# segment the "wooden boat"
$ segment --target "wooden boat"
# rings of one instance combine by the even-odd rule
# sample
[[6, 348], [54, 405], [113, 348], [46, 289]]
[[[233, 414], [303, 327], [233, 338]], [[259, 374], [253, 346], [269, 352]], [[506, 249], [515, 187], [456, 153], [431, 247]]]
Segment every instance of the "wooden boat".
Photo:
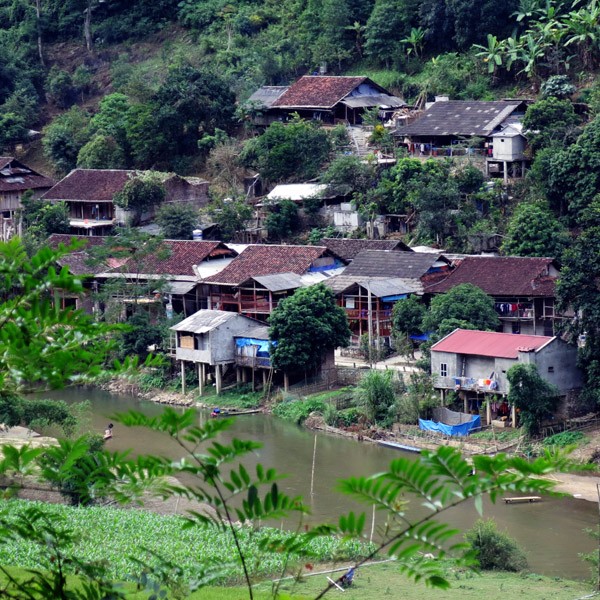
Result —
[[543, 498], [540, 496], [526, 496], [524, 497], [507, 497], [503, 498], [506, 504], [519, 503], [525, 503], [540, 502]]
[[386, 440], [379, 440], [378, 443], [379, 445], [392, 448], [403, 451], [418, 453], [420, 453], [421, 449], [414, 446], [399, 443]]
[[263, 411], [260, 409], [220, 409], [218, 410], [213, 410], [210, 416], [213, 418], [226, 417], [253, 414], [261, 413]]

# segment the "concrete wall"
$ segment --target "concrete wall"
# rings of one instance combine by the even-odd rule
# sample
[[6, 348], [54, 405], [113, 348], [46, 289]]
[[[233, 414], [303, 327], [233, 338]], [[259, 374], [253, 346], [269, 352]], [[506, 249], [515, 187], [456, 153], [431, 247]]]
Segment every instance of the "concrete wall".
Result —
[[526, 142], [522, 136], [516, 135], [517, 136], [507, 137], [493, 136], [493, 158], [505, 161], [511, 161], [522, 160]]
[[557, 387], [560, 391], [561, 395], [570, 390], [582, 387], [583, 383], [583, 377], [582, 372], [576, 367], [577, 355], [577, 348], [568, 344], [560, 339], [555, 339], [551, 343], [535, 353], [529, 353], [532, 357], [532, 362], [537, 366], [539, 374], [543, 379]]
[[181, 360], [198, 363], [198, 362], [213, 365], [227, 363], [233, 363], [235, 360], [235, 345], [234, 336], [244, 336], [250, 329], [255, 328], [257, 323], [241, 315], [235, 315], [235, 318], [231, 319], [205, 334], [197, 334], [182, 332], [178, 332], [178, 334], [188, 335], [194, 335], [198, 340], [202, 336], [206, 340], [204, 349], [196, 349], [181, 348], [179, 344], [179, 335], [176, 350], [176, 359]]

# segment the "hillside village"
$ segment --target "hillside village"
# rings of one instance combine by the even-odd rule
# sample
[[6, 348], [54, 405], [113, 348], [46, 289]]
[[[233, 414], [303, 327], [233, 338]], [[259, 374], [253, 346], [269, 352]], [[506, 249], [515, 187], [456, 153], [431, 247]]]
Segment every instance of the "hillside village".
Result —
[[[590, 515], [560, 500], [544, 503], [556, 480], [569, 495], [595, 501], [600, 448], [600, 8], [597, 0], [278, 0], [153, 0], [0, 0], [0, 489], [0, 592], [15, 598], [66, 597], [66, 591], [103, 597], [225, 598], [228, 591], [251, 599], [345, 591], [350, 598], [414, 597], [390, 573], [442, 588], [464, 577], [477, 555], [482, 570], [525, 572], [527, 557], [490, 519], [477, 521], [456, 548], [449, 527], [435, 519], [447, 510], [479, 510], [482, 497], [531, 506], [524, 522], [491, 508], [536, 544], [532, 563], [545, 574], [583, 578], [563, 555], [571, 552], [598, 566], [579, 533]], [[569, 594], [557, 577], [549, 584], [517, 575], [478, 594], [490, 598]], [[426, 517], [411, 515], [409, 498], [418, 498]], [[327, 496], [341, 476], [342, 503]], [[399, 566], [377, 563], [389, 553]], [[365, 502], [365, 513], [355, 513], [355, 500]], [[292, 476], [280, 485], [279, 468]]]
[[[88, 294], [63, 301], [98, 316], [105, 314], [107, 301], [118, 304], [118, 318], [127, 320], [142, 309], [153, 322], [178, 318], [168, 348], [160, 348], [177, 362], [183, 392], [186, 388], [186, 368], [197, 374], [200, 395], [209, 382], [215, 383], [217, 395], [233, 376], [237, 383], [251, 381], [253, 388], [280, 384], [285, 391], [306, 377], [306, 368], [274, 369], [270, 357], [269, 318], [280, 302], [302, 288], [323, 284], [347, 317], [351, 337], [339, 356], [378, 358], [399, 352], [398, 342], [403, 330], [394, 314], [394, 307], [413, 297], [425, 309], [434, 297], [460, 286], [473, 286], [491, 298], [500, 337], [474, 356], [502, 358], [501, 341], [519, 334], [533, 350], [565, 335], [565, 325], [574, 320], [573, 307], [560, 303], [556, 289], [562, 264], [555, 256], [509, 256], [496, 233], [469, 237], [470, 252], [452, 252], [439, 247], [445, 234], [452, 236], [453, 211], [441, 209], [435, 245], [414, 246], [415, 230], [421, 225], [418, 213], [365, 215], [357, 203], [358, 188], [350, 180], [321, 183], [302, 181], [273, 185], [259, 171], [245, 179], [247, 216], [222, 242], [223, 224], [209, 221], [210, 181], [154, 171], [76, 168], [56, 182], [10, 156], [2, 159], [3, 238], [26, 234], [21, 198], [38, 199], [39, 205], [64, 209], [66, 233], [52, 233], [45, 243], [55, 248], [80, 239], [79, 247], [62, 258], [59, 265], [84, 278]], [[465, 201], [480, 194], [472, 209], [485, 218], [484, 194], [503, 196], [525, 177], [533, 159], [523, 122], [530, 100], [453, 101], [441, 96], [423, 106], [412, 106], [366, 77], [310, 75], [287, 86], [259, 88], [246, 102], [254, 126], [263, 130], [274, 124], [299, 124], [303, 118], [346, 134], [347, 145], [340, 148], [339, 161], [351, 160], [346, 170], [369, 168], [381, 178], [406, 162], [419, 169], [442, 162], [473, 180]], [[440, 389], [442, 407], [447, 404], [445, 390], [451, 390], [462, 402], [454, 407], [468, 415], [485, 406], [484, 424], [491, 425], [502, 398], [507, 396], [506, 368], [469, 366], [470, 351], [452, 346], [461, 358], [450, 370], [447, 362], [438, 362], [436, 344], [431, 366], [434, 388]], [[142, 251], [147, 238], [139, 238], [132, 257], [119, 258], [106, 249], [102, 259], [93, 260], [94, 249], [116, 245], [120, 231], [133, 227], [143, 236], [161, 235], [156, 212], [171, 208], [190, 212], [171, 216], [182, 226], [181, 239], [158, 242], [166, 257]], [[542, 378], [552, 385], [560, 382], [561, 418], [575, 418], [587, 413], [590, 404], [577, 402], [583, 383], [574, 348], [543, 369]], [[322, 229], [312, 229], [309, 244], [273, 243], [273, 214], [285, 219], [283, 207], [290, 207], [299, 223], [319, 223]], [[336, 381], [333, 347], [319, 361], [315, 374], [333, 385]], [[417, 327], [407, 332], [411, 353], [423, 342], [428, 346], [441, 335]], [[110, 299], [98, 300], [116, 282], [126, 283]], [[386, 147], [376, 141], [378, 130], [383, 131]], [[517, 418], [513, 405], [511, 423], [516, 426]], [[464, 319], [456, 325], [472, 328]], [[532, 362], [520, 354], [520, 362]]]

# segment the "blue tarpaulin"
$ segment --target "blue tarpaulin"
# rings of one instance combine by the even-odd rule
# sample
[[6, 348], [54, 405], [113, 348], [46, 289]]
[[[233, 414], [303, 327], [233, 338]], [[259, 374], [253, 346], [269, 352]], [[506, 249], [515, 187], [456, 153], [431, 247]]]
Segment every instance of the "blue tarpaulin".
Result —
[[455, 425], [447, 425], [443, 423], [427, 420], [419, 419], [419, 427], [423, 430], [434, 431], [451, 436], [467, 436], [473, 429], [477, 429], [481, 427], [481, 420], [479, 415], [473, 415], [472, 420], [468, 422]]
[[269, 354], [269, 350], [270, 344], [276, 345], [276, 342], [271, 342], [268, 340], [252, 338], [239, 338], [235, 338], [235, 342], [237, 347], [251, 346], [258, 346], [257, 356], [266, 356]]

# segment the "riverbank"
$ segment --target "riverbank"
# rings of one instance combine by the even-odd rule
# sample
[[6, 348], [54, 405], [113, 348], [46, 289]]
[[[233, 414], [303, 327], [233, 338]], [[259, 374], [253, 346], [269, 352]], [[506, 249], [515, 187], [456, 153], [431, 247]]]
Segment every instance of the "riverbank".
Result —
[[[506, 430], [497, 432], [493, 439], [460, 438], [455, 440], [442, 438], [435, 439], [432, 435], [425, 437], [415, 431], [414, 427], [396, 426], [393, 431], [376, 428], [360, 428], [353, 426], [346, 428], [338, 428], [328, 425], [320, 414], [311, 414], [303, 424], [306, 428], [345, 438], [353, 439], [360, 443], [378, 444], [382, 440], [390, 441], [424, 450], [434, 450], [441, 445], [447, 445], [458, 448], [463, 454], [468, 455], [503, 452], [510, 453], [520, 449], [523, 438], [506, 439]], [[216, 406], [223, 408], [249, 408], [247, 399], [240, 403], [236, 401], [239, 396], [245, 398], [252, 395], [251, 406], [256, 406], [258, 394], [225, 394], [220, 396], [212, 395], [199, 399], [195, 390], [184, 394], [173, 391], [155, 390], [144, 392], [127, 380], [115, 380], [103, 388], [111, 392], [130, 395], [159, 404], [210, 409]], [[597, 484], [600, 484], [600, 476], [596, 473], [555, 473], [550, 478], [555, 484], [555, 490], [575, 498], [593, 502], [598, 502]], [[574, 459], [585, 464], [600, 450], [600, 427], [599, 429], [586, 432], [588, 442], [578, 447], [573, 454]], [[269, 413], [272, 407], [263, 406], [262, 411]]]

